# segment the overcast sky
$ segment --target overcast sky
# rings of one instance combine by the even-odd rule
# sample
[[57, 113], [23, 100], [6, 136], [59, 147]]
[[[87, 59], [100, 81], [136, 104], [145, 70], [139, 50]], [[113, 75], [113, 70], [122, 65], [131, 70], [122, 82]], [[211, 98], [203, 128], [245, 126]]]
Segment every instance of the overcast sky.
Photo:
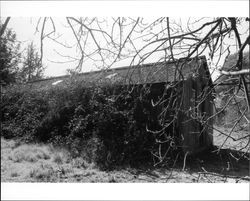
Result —
[[[45, 38], [44, 43], [44, 55], [43, 62], [47, 68], [46, 67], [45, 74], [47, 76], [56, 76], [63, 75], [67, 73], [67, 69], [73, 69], [77, 64], [76, 62], [70, 63], [63, 63], [66, 59], [62, 57], [57, 53], [64, 55], [77, 55], [75, 48], [67, 49], [69, 48], [64, 48], [51, 40]], [[23, 10], [21, 16], [25, 17], [12, 17], [9, 23], [8, 27], [13, 29], [17, 35], [17, 39], [22, 42], [22, 48], [27, 47], [27, 44], [33, 41], [38, 49], [40, 46], [40, 33], [36, 33], [36, 27], [39, 17], [28, 17]], [[60, 9], [55, 10], [56, 14], [61, 13], [59, 17], [53, 17], [56, 24], [57, 33], [61, 34], [58, 40], [72, 45], [72, 40], [75, 45], [75, 40], [69, 28], [65, 28], [66, 22], [65, 16], [61, 16], [63, 11], [60, 12]], [[85, 62], [83, 65], [82, 71], [96, 70], [96, 68], [92, 62]], [[128, 65], [128, 62], [121, 62], [114, 67]], [[144, 13], [143, 18], [145, 14], [145, 16], [150, 19], [155, 18], [148, 13]], [[104, 11], [99, 12], [95, 10], [92, 12], [98, 16]], [[152, 13], [158, 17], [159, 13], [152, 9]], [[105, 14], [115, 12], [111, 9], [105, 12]], [[189, 15], [192, 13], [185, 11], [184, 15]], [[204, 16], [207, 12], [207, 10], [205, 10], [198, 15], [201, 15], [204, 11]], [[182, 16], [184, 12], [178, 12], [178, 15]], [[123, 13], [123, 9], [119, 7], [121, 13]], [[27, 11], [34, 13], [34, 10]], [[75, 12], [79, 15], [79, 10]], [[89, 14], [88, 9], [85, 13]], [[172, 19], [175, 18], [180, 18], [178, 17], [171, 17]], [[223, 64], [222, 60], [219, 65]], [[47, 27], [48, 31], [49, 31], [50, 27]], [[213, 9], [216, 11], [217, 7]], [[140, 17], [140, 10], [138, 14]], [[174, 13], [168, 12], [172, 15]], [[197, 6], [198, 3], [194, 4]], [[15, 10], [13, 8], [11, 11]], [[114, 14], [117, 15], [117, 13]], [[194, 15], [194, 13], [191, 14]]]
[[[67, 50], [67, 48], [64, 48], [51, 40], [45, 38], [44, 43], [44, 53], [43, 62], [46, 66], [45, 75], [48, 76], [57, 76], [66, 74], [66, 70], [72, 68], [77, 64], [73, 63], [74, 64], [66, 63], [55, 63], [58, 62], [63, 62], [65, 59], [57, 54], [56, 51], [60, 53], [65, 55], [69, 54], [70, 55], [74, 54], [74, 50]], [[21, 47], [24, 48], [32, 41], [34, 42], [39, 52], [40, 42], [40, 32], [36, 32], [36, 27], [39, 17], [34, 18], [24, 17], [12, 17], [9, 23], [8, 27], [13, 29], [16, 32], [17, 38], [21, 43]], [[57, 31], [63, 33], [62, 41], [66, 40], [73, 41], [72, 35], [68, 33], [69, 29], [65, 28], [60, 22], [62, 22], [66, 19], [62, 18], [58, 18], [55, 20], [57, 27]], [[90, 65], [83, 69], [87, 71], [91, 70]]]

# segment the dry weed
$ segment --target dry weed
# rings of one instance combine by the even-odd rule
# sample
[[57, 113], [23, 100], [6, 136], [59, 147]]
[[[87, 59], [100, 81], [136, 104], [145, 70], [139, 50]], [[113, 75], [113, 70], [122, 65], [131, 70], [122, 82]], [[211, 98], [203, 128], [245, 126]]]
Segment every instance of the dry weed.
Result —
[[20, 142], [18, 141], [10, 140], [6, 140], [3, 138], [1, 138], [1, 149], [13, 149], [19, 146], [20, 144]]
[[62, 164], [63, 162], [63, 154], [59, 153], [55, 153], [53, 157], [53, 162], [57, 163], [58, 164]]
[[89, 165], [86, 161], [87, 160], [82, 159], [84, 158], [78, 157], [72, 160], [72, 166], [76, 168], [84, 168], [84, 169], [90, 166]]
[[36, 179], [37, 181], [41, 181], [46, 182], [55, 181], [57, 177], [57, 172], [51, 164], [49, 163], [42, 162], [37, 166], [32, 169], [29, 174], [30, 177]]
[[46, 160], [50, 159], [50, 156], [48, 151], [46, 147], [38, 147], [34, 145], [22, 145], [13, 150], [11, 154], [9, 155], [9, 159], [15, 162], [20, 162], [24, 161], [31, 162], [36, 162], [41, 159]]
[[11, 172], [11, 175], [9, 176], [14, 177], [18, 177], [19, 176], [18, 172]]

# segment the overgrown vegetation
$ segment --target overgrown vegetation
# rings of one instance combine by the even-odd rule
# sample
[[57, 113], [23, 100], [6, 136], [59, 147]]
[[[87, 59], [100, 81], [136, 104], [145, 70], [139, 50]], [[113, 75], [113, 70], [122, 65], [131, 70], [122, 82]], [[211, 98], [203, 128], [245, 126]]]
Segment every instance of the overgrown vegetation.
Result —
[[151, 100], [157, 101], [156, 94], [164, 92], [161, 90], [148, 90], [151, 86], [138, 86], [130, 87], [126, 86], [105, 84], [99, 85], [92, 83], [70, 81], [65, 86], [61, 87], [56, 86], [47, 90], [30, 90], [30, 85], [12, 87], [3, 94], [2, 99], [2, 135], [6, 138], [20, 138], [27, 142], [44, 142], [66, 147], [70, 150], [73, 156], [77, 157], [81, 156], [89, 162], [95, 162], [101, 167], [113, 167], [117, 165], [127, 164], [134, 165], [147, 162], [153, 162], [153, 153], [159, 149], [156, 145], [157, 140], [168, 140], [170, 144], [174, 140], [169, 134], [161, 135], [153, 132], [161, 128], [156, 111], [158, 107], [153, 107]]

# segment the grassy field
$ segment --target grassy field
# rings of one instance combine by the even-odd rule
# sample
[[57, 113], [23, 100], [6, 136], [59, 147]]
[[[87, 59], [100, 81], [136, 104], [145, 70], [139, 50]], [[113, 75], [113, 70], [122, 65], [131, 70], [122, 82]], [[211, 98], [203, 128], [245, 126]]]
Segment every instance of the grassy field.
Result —
[[[242, 182], [249, 182], [249, 160], [244, 159], [244, 158], [237, 161], [235, 158], [235, 154], [230, 148], [236, 145], [230, 141], [224, 145], [220, 155], [214, 154], [210, 156], [200, 157], [193, 159], [188, 159], [185, 170], [183, 172], [183, 161], [181, 161], [173, 168], [152, 168], [145, 167], [139, 168], [125, 167], [111, 171], [103, 171], [99, 169], [93, 164], [89, 164], [81, 158], [72, 158], [67, 150], [60, 148], [52, 147], [51, 145], [37, 144], [24, 144], [14, 140], [8, 140], [1, 138], [1, 178], [2, 182], [72, 182], [103, 182], [107, 183], [112, 182], [138, 182], [173, 182], [171, 183], [180, 182], [191, 183], [200, 182], [207, 182], [211, 183], [216, 182], [231, 182], [235, 183]], [[215, 132], [215, 142], [219, 145], [225, 138], [217, 132]], [[245, 145], [241, 143], [241, 147]]]

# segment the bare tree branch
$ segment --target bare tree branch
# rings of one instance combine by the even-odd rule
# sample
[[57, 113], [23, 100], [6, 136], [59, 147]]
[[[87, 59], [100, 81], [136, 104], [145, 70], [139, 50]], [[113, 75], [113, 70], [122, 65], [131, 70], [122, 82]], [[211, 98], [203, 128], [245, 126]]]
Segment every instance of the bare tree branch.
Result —
[[221, 73], [224, 75], [235, 76], [239, 75], [243, 75], [250, 74], [250, 69], [241, 69], [243, 70], [235, 71], [229, 71], [221, 70]]
[[0, 38], [2, 36], [5, 31], [10, 20], [10, 17], [7, 17], [2, 27], [1, 26], [0, 34]]

